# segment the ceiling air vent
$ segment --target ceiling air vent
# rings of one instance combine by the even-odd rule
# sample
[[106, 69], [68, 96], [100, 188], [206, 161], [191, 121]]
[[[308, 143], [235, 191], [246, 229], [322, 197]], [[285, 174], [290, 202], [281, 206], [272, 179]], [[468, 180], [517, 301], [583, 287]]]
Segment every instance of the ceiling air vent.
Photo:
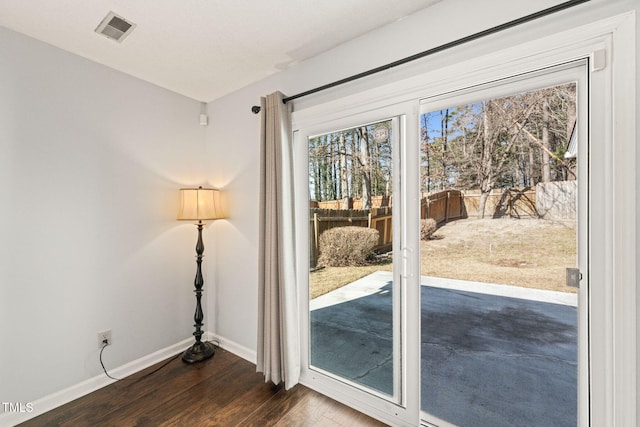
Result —
[[109, 12], [96, 29], [96, 32], [116, 41], [121, 42], [135, 27], [137, 25], [119, 16], [112, 12]]

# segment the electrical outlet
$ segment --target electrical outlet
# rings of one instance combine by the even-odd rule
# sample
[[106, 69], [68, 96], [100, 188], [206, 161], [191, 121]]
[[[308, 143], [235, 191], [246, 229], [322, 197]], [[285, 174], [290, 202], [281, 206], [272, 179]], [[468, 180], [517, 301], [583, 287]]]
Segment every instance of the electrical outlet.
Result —
[[107, 345], [111, 345], [112, 343], [111, 330], [105, 330], [107, 331], [98, 332], [98, 343], [101, 348], [105, 344], [104, 340], [108, 341], [106, 343]]

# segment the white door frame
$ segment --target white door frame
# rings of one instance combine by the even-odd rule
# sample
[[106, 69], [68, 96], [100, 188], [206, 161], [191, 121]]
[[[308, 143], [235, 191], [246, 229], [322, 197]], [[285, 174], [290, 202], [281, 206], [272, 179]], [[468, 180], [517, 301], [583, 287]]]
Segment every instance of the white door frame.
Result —
[[[635, 13], [629, 12], [539, 38], [533, 31], [532, 41], [474, 58], [473, 51], [463, 46], [456, 52], [468, 50], [470, 59], [431, 70], [427, 60], [412, 65], [415, 69], [415, 76], [391, 82], [388, 75], [383, 79], [372, 79], [376, 86], [356, 94], [315, 105], [306, 100], [293, 116], [295, 130], [309, 127], [369, 111], [471, 86], [588, 57], [591, 66], [590, 189], [589, 272], [592, 284], [590, 314], [590, 421], [592, 426], [636, 425], [637, 367], [637, 327], [636, 320], [637, 296], [636, 192], [637, 188], [636, 71], [636, 40]], [[352, 406], [380, 418], [356, 400], [334, 395]], [[298, 200], [298, 224], [305, 224], [306, 199]], [[410, 267], [418, 274], [417, 254], [408, 254]], [[391, 423], [393, 416], [384, 419]], [[413, 392], [420, 395], [418, 387]]]

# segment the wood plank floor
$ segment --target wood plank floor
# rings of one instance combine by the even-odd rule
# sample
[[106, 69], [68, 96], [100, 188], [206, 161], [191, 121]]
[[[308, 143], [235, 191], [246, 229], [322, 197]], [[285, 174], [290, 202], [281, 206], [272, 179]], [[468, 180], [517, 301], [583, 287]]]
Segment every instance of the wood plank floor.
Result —
[[165, 362], [158, 364], [37, 417], [25, 422], [21, 426], [287, 426], [382, 426], [386, 425], [301, 385], [297, 385], [289, 391], [264, 383], [262, 374], [255, 373], [255, 365], [225, 350], [218, 348], [213, 358], [193, 365], [184, 364], [178, 357], [156, 372], [144, 377]]

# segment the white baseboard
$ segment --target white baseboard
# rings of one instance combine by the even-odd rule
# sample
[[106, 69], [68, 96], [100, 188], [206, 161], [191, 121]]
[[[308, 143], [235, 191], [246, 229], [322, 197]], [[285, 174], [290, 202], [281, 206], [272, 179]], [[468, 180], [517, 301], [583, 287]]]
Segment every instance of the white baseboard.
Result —
[[257, 358], [255, 350], [252, 350], [224, 337], [208, 332], [205, 335], [206, 340], [214, 342], [218, 344], [222, 348], [256, 365]]
[[[115, 381], [101, 374], [87, 380], [34, 401], [31, 406], [32, 412], [0, 412], [0, 426], [13, 426], [45, 413], [53, 409], [115, 382]], [[115, 377], [119, 378], [123, 378], [144, 369], [183, 351], [194, 341], [192, 337], [130, 362], [124, 365], [114, 369], [110, 369], [110, 374]]]

